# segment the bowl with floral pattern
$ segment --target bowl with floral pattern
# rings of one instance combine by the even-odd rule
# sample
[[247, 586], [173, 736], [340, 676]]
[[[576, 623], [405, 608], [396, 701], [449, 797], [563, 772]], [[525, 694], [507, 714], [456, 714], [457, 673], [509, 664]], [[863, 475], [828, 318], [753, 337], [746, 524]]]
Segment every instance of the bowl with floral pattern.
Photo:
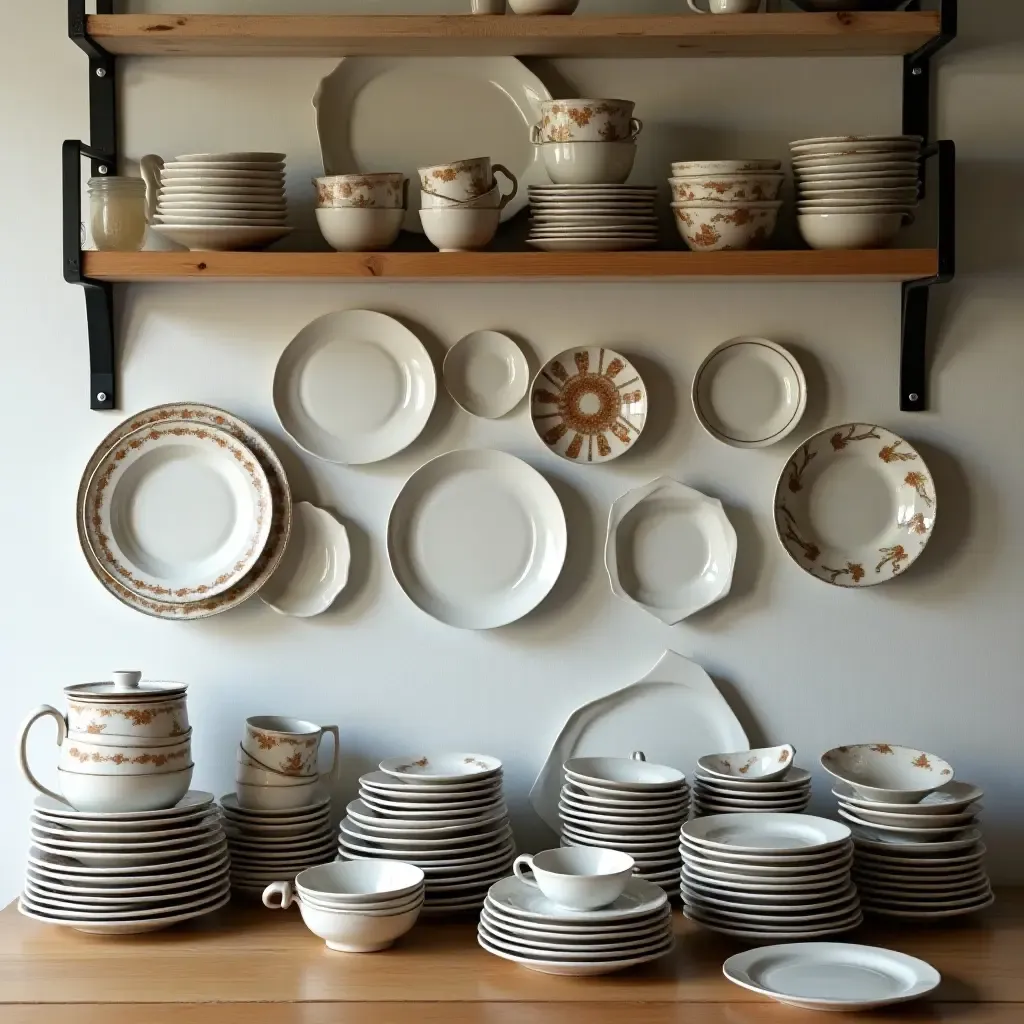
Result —
[[787, 775], [792, 767], [796, 749], [790, 744], [782, 745], [737, 752], [706, 755], [698, 760], [698, 765], [707, 775], [723, 779], [756, 782], [768, 782], [781, 780]]
[[953, 780], [954, 770], [950, 764], [936, 755], [913, 748], [887, 743], [870, 743], [839, 746], [824, 753], [821, 757], [821, 765], [833, 777], [848, 784], [859, 797], [867, 801], [903, 804], [913, 804]]
[[705, 252], [765, 248], [775, 230], [782, 201], [771, 201], [730, 204], [702, 201], [688, 202], [671, 203], [678, 231], [692, 251]]

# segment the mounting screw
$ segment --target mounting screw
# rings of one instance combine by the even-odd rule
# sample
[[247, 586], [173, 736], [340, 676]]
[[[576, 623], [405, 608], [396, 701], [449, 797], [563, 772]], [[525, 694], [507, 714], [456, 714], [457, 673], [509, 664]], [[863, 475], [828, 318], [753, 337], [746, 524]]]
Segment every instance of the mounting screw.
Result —
[[[106, 76], [107, 70], [103, 67], [98, 67], [96, 70], [96, 77], [102, 78]], [[916, 68], [914, 73], [919, 73]]]
[[104, 175], [108, 173], [108, 167], [104, 164], [100, 164], [97, 169], [99, 174]]
[[919, 67], [914, 67], [911, 73], [915, 76], [919, 76], [923, 74], [923, 68]]
[[96, 396], [97, 402], [102, 402], [106, 401], [107, 397], [106, 393], [102, 392], [98, 392]]
[[919, 395], [916, 393], [910, 393], [908, 396], [909, 401], [913, 402], [917, 402], [919, 399]]

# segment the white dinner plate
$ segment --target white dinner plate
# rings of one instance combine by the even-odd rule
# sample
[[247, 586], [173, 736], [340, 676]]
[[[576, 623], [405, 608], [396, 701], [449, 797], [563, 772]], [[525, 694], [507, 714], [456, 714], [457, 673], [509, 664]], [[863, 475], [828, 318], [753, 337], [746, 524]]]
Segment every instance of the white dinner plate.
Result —
[[683, 833], [680, 843], [680, 849], [683, 854], [693, 853], [699, 857], [727, 864], [742, 866], [750, 865], [765, 866], [779, 866], [818, 865], [831, 862], [838, 856], [847, 855], [850, 846], [832, 847], [804, 854], [791, 852], [781, 855], [775, 852], [757, 852], [745, 853], [723, 848], [711, 848], [704, 844], [693, 842]]
[[977, 848], [960, 854], [940, 854], [936, 856], [921, 856], [881, 853], [858, 846], [856, 853], [859, 864], [870, 869], [914, 872], [916, 874], [929, 874], [937, 871], [942, 872], [968, 866], [983, 859], [988, 850], [982, 843]]
[[316, 791], [314, 799], [304, 807], [275, 810], [250, 810], [240, 806], [234, 793], [225, 794], [219, 801], [224, 811], [229, 815], [233, 815], [242, 820], [257, 823], [279, 824], [285, 821], [292, 823], [300, 820], [304, 821], [318, 817], [317, 812], [329, 804], [330, 796], [322, 786]]
[[772, 902], [769, 894], [762, 894], [756, 898], [744, 893], [731, 892], [725, 895], [716, 893], [699, 883], [683, 881], [680, 888], [684, 899], [689, 899], [724, 912], [739, 913], [758, 913], [787, 915], [812, 914], [846, 907], [858, 899], [858, 891], [852, 884], [834, 894], [819, 898], [802, 898], [795, 900], [785, 895], [776, 902]]
[[670, 926], [663, 924], [652, 937], [638, 941], [620, 941], [605, 945], [576, 946], [521, 939], [491, 925], [487, 920], [482, 918], [478, 926], [478, 933], [496, 947], [515, 954], [568, 962], [599, 962], [605, 960], [620, 960], [645, 955], [665, 947], [671, 936]]
[[833, 785], [832, 794], [853, 807], [860, 807], [882, 812], [918, 815], [960, 813], [984, 796], [984, 791], [978, 786], [954, 780], [939, 789], [929, 793], [917, 803], [910, 805], [867, 800], [857, 795], [856, 791], [847, 783], [837, 782]]
[[153, 230], [171, 241], [193, 251], [238, 251], [262, 249], [290, 234], [294, 229], [288, 226], [226, 226], [190, 224], [153, 225]]
[[720, 344], [705, 358], [694, 377], [691, 392], [693, 407], [698, 420], [711, 437], [736, 448], [760, 448], [774, 444], [792, 432], [799, 422], [806, 408], [807, 388], [805, 376], [798, 362], [785, 348], [770, 340], [754, 337], [738, 337]]
[[[969, 827], [975, 824], [977, 817], [974, 811], [949, 814], [926, 813], [922, 814], [904, 813], [877, 811], [861, 805], [854, 805], [840, 798], [839, 807], [863, 821], [879, 825], [887, 825], [912, 829], [953, 828]], [[908, 809], [916, 805], [902, 805]]]
[[502, 775], [495, 773], [485, 775], [464, 775], [466, 781], [441, 785], [409, 775], [402, 777], [383, 771], [377, 770], [360, 776], [359, 780], [360, 786], [383, 795], [387, 798], [427, 804], [453, 802], [463, 802], [493, 797], [501, 789]]
[[259, 185], [251, 187], [244, 187], [221, 184], [186, 184], [176, 183], [161, 186], [159, 197], [160, 202], [169, 202], [191, 198], [198, 198], [218, 202], [236, 202], [246, 204], [262, 205], [266, 203], [281, 204], [285, 203], [285, 194], [280, 187]]
[[864, 848], [881, 851], [894, 851], [894, 855], [904, 855], [908, 856], [929, 855], [958, 851], [966, 851], [975, 847], [981, 840], [981, 833], [975, 828], [964, 830], [963, 834], [951, 839], [942, 839], [938, 841], [922, 841], [896, 833], [879, 831], [876, 836], [868, 836], [860, 826], [856, 826], [854, 841], [858, 851]]
[[682, 835], [700, 846], [747, 852], [759, 852], [772, 851], [784, 856], [788, 852], [803, 852], [835, 846], [847, 842], [851, 835], [850, 829], [841, 823], [810, 815], [786, 813], [775, 813], [756, 815], [737, 813], [712, 816], [688, 822], [681, 828]]
[[504, 802], [500, 795], [496, 798], [486, 796], [483, 800], [467, 802], [462, 804], [450, 803], [427, 804], [387, 799], [378, 793], [361, 789], [359, 797], [367, 806], [387, 817], [417, 820], [447, 818], [462, 820], [473, 818], [491, 811], [504, 807]]
[[613, 973], [661, 958], [671, 952], [674, 947], [674, 939], [667, 941], [664, 947], [643, 955], [617, 960], [581, 961], [557, 961], [517, 954], [504, 947], [500, 946], [478, 932], [478, 942], [481, 947], [494, 955], [519, 964], [531, 970], [546, 974], [570, 977], [589, 977]]
[[534, 609], [550, 591], [563, 567], [567, 544], [566, 520], [559, 499], [547, 481], [528, 464], [504, 452], [488, 450], [457, 450], [430, 460], [409, 478], [394, 504], [388, 521], [387, 546], [393, 574], [411, 601], [429, 615], [450, 626], [466, 629], [490, 629], [515, 621]]
[[191, 824], [190, 818], [210, 814], [214, 794], [202, 791], [189, 791], [173, 808], [139, 812], [89, 812], [79, 811], [62, 802], [46, 796], [37, 796], [33, 802], [33, 810], [45, 817], [67, 822], [69, 828], [79, 831], [128, 831], [156, 829], [172, 825], [176, 827]]
[[765, 794], [766, 799], [756, 799], [753, 794], [740, 796], [731, 791], [728, 796], [722, 795], [717, 791], [711, 791], [698, 781], [694, 788], [694, 799], [699, 802], [710, 804], [719, 804], [728, 810], [756, 810], [784, 809], [782, 805], [804, 803], [810, 799], [809, 787], [792, 795]]
[[681, 877], [685, 880], [702, 881], [722, 887], [761, 893], [796, 891], [803, 889], [827, 888], [847, 884], [851, 873], [851, 866], [849, 862], [829, 867], [825, 870], [814, 869], [800, 875], [768, 876], [736, 873], [702, 866], [684, 856]]
[[921, 922], [939, 920], [962, 916], [983, 910], [993, 905], [996, 897], [990, 892], [987, 894], [959, 906], [940, 909], [905, 908], [900, 906], [864, 902], [864, 909], [873, 915]]
[[46, 912], [30, 899], [22, 896], [18, 905], [19, 912], [27, 917], [48, 924], [61, 924], [89, 934], [129, 935], [157, 931], [185, 921], [210, 914], [224, 906], [230, 901], [230, 893], [225, 890], [207, 903], [189, 910], [178, 909], [167, 913], [151, 915], [147, 917], [115, 920], [85, 919], [78, 918], [71, 920], [63, 916]]
[[328, 462], [350, 465], [377, 462], [393, 455], [414, 441], [425, 427], [436, 398], [436, 376], [429, 355], [420, 340], [400, 322], [384, 314], [365, 310], [349, 310], [325, 314], [304, 327], [284, 350], [276, 368], [273, 385], [274, 406], [286, 432], [305, 451]]
[[495, 809], [466, 819], [448, 818], [441, 814], [431, 818], [403, 819], [384, 815], [357, 798], [346, 806], [346, 815], [359, 824], [365, 832], [398, 838], [405, 836], [418, 839], [432, 839], [452, 836], [467, 832], [478, 832], [507, 818], [507, 810], [503, 802]]
[[692, 849], [686, 848], [680, 851], [686, 863], [699, 871], [722, 878], [746, 877], [751, 879], [761, 877], [766, 881], [786, 881], [795, 876], [830, 873], [838, 869], [849, 871], [853, 855], [851, 849], [836, 848], [828, 859], [811, 864], [804, 863], [792, 864], [789, 859], [775, 858], [770, 863], [758, 864], [741, 864], [719, 860], [711, 850], [707, 856], [695, 854]]
[[695, 784], [711, 791], [721, 791], [722, 795], [738, 797], [744, 797], [750, 793], [778, 796], [787, 795], [791, 792], [800, 792], [810, 787], [811, 776], [808, 770], [797, 767], [791, 768], [784, 780], [772, 782], [764, 782], [709, 776], [698, 766], [693, 776]]
[[450, 348], [443, 362], [442, 374], [445, 385], [453, 400], [463, 409], [473, 415], [489, 419], [497, 419], [511, 411], [525, 395], [529, 386], [529, 371], [526, 359], [518, 345], [510, 338], [495, 331], [480, 330], [463, 337]]
[[951, 827], [919, 827], [902, 827], [869, 822], [840, 807], [838, 811], [839, 816], [852, 824], [857, 830], [856, 835], [872, 838], [886, 838], [890, 835], [916, 842], [944, 841], [963, 837], [964, 830], [971, 827], [970, 824]]

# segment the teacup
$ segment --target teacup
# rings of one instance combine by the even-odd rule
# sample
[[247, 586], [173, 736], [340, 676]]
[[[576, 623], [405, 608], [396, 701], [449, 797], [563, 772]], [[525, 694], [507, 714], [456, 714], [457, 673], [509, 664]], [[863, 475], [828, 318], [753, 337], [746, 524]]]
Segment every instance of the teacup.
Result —
[[709, 9], [705, 10], [697, 5], [696, 0], [687, 0], [689, 7], [694, 11], [701, 14], [707, 13], [720, 14], [731, 14], [754, 13], [760, 9], [760, 0], [708, 0]]
[[385, 172], [383, 173], [335, 175], [312, 179], [317, 192], [317, 208], [374, 208], [389, 209], [404, 208], [408, 179], [401, 172]]
[[[628, 855], [615, 850], [592, 847], [574, 847], [548, 850], [534, 855], [524, 854], [517, 857], [512, 867], [516, 877], [526, 884], [540, 889], [547, 898], [558, 905], [575, 910], [593, 910], [614, 902], [624, 891], [634, 871], [636, 861]], [[532, 871], [533, 878], [526, 876], [526, 870]]]
[[480, 157], [422, 168], [418, 170], [422, 192], [427, 194], [454, 201], [459, 204], [480, 198], [491, 192], [496, 186], [495, 173], [501, 173], [517, 186], [517, 180], [507, 168], [498, 163], [492, 164], [489, 157]]
[[300, 784], [285, 786], [275, 786], [243, 783], [236, 781], [235, 788], [236, 796], [239, 806], [245, 809], [256, 811], [276, 811], [296, 809], [308, 806], [314, 803], [320, 790], [318, 778], [313, 778]]
[[632, 116], [635, 105], [632, 101], [620, 99], [564, 99], [548, 101], [541, 104], [542, 121], [531, 128], [531, 141], [535, 144], [561, 142], [612, 142], [635, 141], [643, 127], [642, 122]]
[[315, 777], [317, 773], [319, 748], [325, 732], [332, 734], [335, 742], [334, 754], [330, 773], [337, 777], [340, 766], [339, 730], [336, 725], [322, 726], [303, 720], [277, 716], [257, 716], [246, 719], [242, 749], [262, 766], [285, 775]]
[[44, 794], [85, 813], [121, 813], [160, 810], [175, 806], [189, 790], [194, 767], [190, 765], [182, 770], [157, 774], [129, 775], [101, 775], [83, 774], [58, 769], [58, 778], [62, 796], [37, 786]]
[[503, 209], [516, 195], [518, 191], [518, 181], [514, 175], [510, 175], [512, 186], [510, 191], [502, 193], [496, 181], [494, 187], [483, 195], [469, 201], [461, 202], [426, 191], [421, 191], [421, 209], [448, 208], [475, 209]]

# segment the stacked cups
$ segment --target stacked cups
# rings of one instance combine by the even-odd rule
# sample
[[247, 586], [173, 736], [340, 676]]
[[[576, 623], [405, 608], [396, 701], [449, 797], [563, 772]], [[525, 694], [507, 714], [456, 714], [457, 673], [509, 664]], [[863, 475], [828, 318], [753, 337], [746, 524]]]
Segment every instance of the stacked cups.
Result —
[[531, 129], [531, 141], [540, 147], [549, 176], [555, 184], [621, 184], [627, 180], [632, 170], [636, 155], [637, 141], [643, 123], [632, 116], [635, 104], [631, 101], [619, 99], [565, 99], [548, 101], [541, 104], [542, 120]]
[[[428, 239], [441, 251], [471, 251], [485, 247], [493, 238], [501, 218], [501, 212], [518, 192], [518, 180], [508, 169], [486, 157], [478, 157], [418, 169], [421, 191], [421, 222]], [[502, 193], [494, 173], [499, 173], [511, 183], [508, 191]]]
[[316, 216], [321, 232], [332, 247], [339, 251], [376, 251], [388, 248], [395, 242], [405, 215], [408, 180], [401, 172], [335, 175], [312, 179], [316, 192]]

